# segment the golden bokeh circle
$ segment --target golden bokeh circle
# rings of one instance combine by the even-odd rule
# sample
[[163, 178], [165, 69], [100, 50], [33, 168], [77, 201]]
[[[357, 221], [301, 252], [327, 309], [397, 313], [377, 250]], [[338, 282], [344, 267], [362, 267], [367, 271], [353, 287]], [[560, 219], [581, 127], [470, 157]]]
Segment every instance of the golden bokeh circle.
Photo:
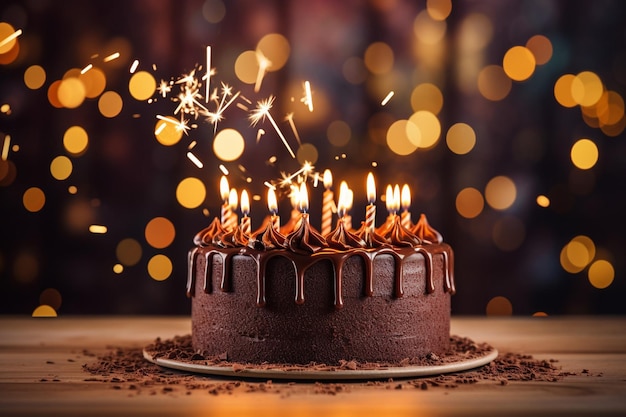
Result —
[[493, 208], [497, 210], [505, 210], [512, 206], [516, 199], [517, 195], [517, 189], [513, 180], [505, 176], [496, 176], [487, 183], [485, 190], [485, 198], [488, 204]]
[[176, 231], [173, 223], [168, 219], [164, 217], [155, 217], [148, 222], [144, 232], [147, 243], [151, 246], [158, 249], [165, 248], [172, 244], [175, 237]]
[[519, 81], [524, 81], [531, 77], [535, 70], [536, 66], [535, 58], [531, 51], [524, 46], [514, 46], [505, 53], [502, 66], [505, 72], [512, 80]]
[[430, 111], [432, 113], [436, 115], [440, 112], [443, 106], [443, 95], [440, 89], [435, 85], [431, 83], [422, 83], [415, 87], [412, 91], [410, 99], [412, 111], [416, 112], [422, 110]]
[[390, 72], [393, 67], [394, 61], [394, 54], [392, 48], [387, 43], [381, 42], [374, 42], [367, 47], [364, 54], [364, 62], [365, 66], [371, 73], [379, 75]]
[[458, 193], [455, 201], [456, 209], [460, 216], [470, 219], [477, 217], [484, 210], [484, 199], [482, 193], [474, 187], [466, 187]]
[[132, 97], [139, 101], [146, 100], [153, 96], [156, 89], [157, 84], [155, 79], [153, 75], [146, 71], [139, 71], [133, 74], [129, 82], [129, 91]]
[[86, 151], [89, 141], [87, 132], [80, 126], [72, 126], [65, 131], [63, 138], [63, 144], [67, 152], [73, 155], [81, 155]]
[[412, 153], [416, 151], [420, 143], [421, 135], [418, 127], [413, 123], [405, 119], [401, 119], [396, 121], [388, 128], [386, 136], [386, 143], [390, 150], [396, 154], [404, 156]]
[[465, 123], [456, 123], [450, 127], [446, 135], [446, 143], [449, 149], [455, 154], [462, 155], [469, 153], [474, 147], [476, 143], [476, 135], [472, 127]]
[[104, 90], [106, 86], [106, 76], [104, 72], [100, 69], [96, 67], [92, 67], [92, 68], [85, 72], [86, 73], [81, 73], [78, 77], [84, 85], [85, 89], [85, 96], [88, 98], [94, 98], [99, 96]]
[[111, 118], [116, 117], [121, 111], [123, 107], [123, 101], [121, 97], [117, 92], [113, 91], [107, 91], [101, 95], [98, 101], [98, 107], [100, 112], [104, 117]]
[[590, 265], [588, 272], [588, 279], [592, 286], [599, 289], [604, 289], [608, 287], [613, 283], [615, 276], [615, 271], [613, 265], [609, 261], [605, 260], [597, 260]]
[[218, 158], [224, 161], [233, 161], [239, 158], [245, 150], [245, 142], [243, 137], [239, 131], [231, 128], [227, 128], [219, 131], [215, 136], [213, 143], [213, 151]]
[[36, 65], [32, 65], [26, 69], [24, 73], [24, 82], [26, 86], [30, 89], [35, 90], [40, 88], [44, 85], [46, 78], [46, 73], [43, 67]]
[[314, 164], [318, 161], [319, 154], [318, 150], [316, 146], [310, 143], [304, 143], [297, 149], [296, 154], [296, 158], [300, 164], [311, 163], [309, 164]]
[[257, 51], [260, 51], [264, 57], [270, 61], [270, 65], [266, 69], [269, 71], [276, 71], [282, 68], [286, 63], [290, 54], [290, 45], [288, 40], [283, 35], [276, 33], [271, 33], [262, 37], [257, 44]]
[[592, 168], [597, 163], [599, 155], [598, 149], [595, 143], [589, 139], [583, 138], [575, 142], [570, 151], [571, 162], [578, 168], [582, 170], [586, 170]]
[[84, 101], [86, 97], [86, 93], [84, 85], [80, 79], [75, 77], [69, 77], [61, 80], [57, 91], [58, 99], [62, 106], [70, 109], [79, 107]]
[[156, 123], [154, 133], [156, 138], [159, 143], [165, 146], [171, 146], [177, 144], [181, 139], [183, 135], [183, 130], [179, 126], [179, 122], [174, 118], [170, 116], [165, 117], [166, 120], [159, 119]]
[[127, 266], [132, 266], [137, 264], [141, 259], [143, 250], [140, 244], [136, 239], [132, 238], [125, 238], [118, 243], [116, 247], [116, 256], [118, 260], [122, 265]]
[[509, 299], [503, 296], [497, 296], [490, 299], [486, 307], [486, 316], [511, 316], [513, 312], [512, 304]]
[[73, 165], [70, 159], [67, 156], [61, 155], [53, 159], [50, 165], [50, 172], [54, 178], [61, 181], [67, 179], [71, 174], [73, 170]]
[[478, 85], [478, 89], [482, 96], [487, 99], [493, 101], [500, 101], [507, 97], [512, 87], [512, 82], [511, 80], [504, 71], [502, 67], [497, 65], [488, 65], [479, 72], [477, 84]]
[[46, 201], [46, 197], [44, 191], [37, 187], [30, 187], [24, 192], [22, 200], [25, 208], [30, 212], [37, 212], [41, 210], [44, 206]]
[[35, 309], [32, 314], [32, 317], [57, 317], [57, 313], [54, 308], [48, 305], [41, 305], [36, 308]]
[[234, 65], [235, 74], [240, 81], [247, 84], [255, 84], [259, 70], [259, 65], [256, 51], [252, 50], [248, 50], [241, 53], [237, 58]]
[[[429, 149], [435, 146], [439, 140], [441, 133], [441, 126], [439, 120], [436, 115], [428, 111], [420, 110], [411, 115], [408, 120], [407, 129], [411, 129], [411, 123], [417, 127], [420, 133], [419, 135], [419, 139], [416, 143], [420, 148]], [[406, 133], [410, 138], [415, 136], [410, 134], [410, 130]]]
[[163, 281], [169, 278], [173, 270], [173, 265], [170, 259], [166, 256], [162, 254], [157, 254], [152, 257], [148, 262], [147, 269], [149, 274], [151, 278], [157, 281]]
[[206, 197], [206, 189], [204, 183], [197, 178], [193, 177], [188, 177], [179, 182], [176, 191], [176, 197], [179, 204], [186, 208], [191, 209], [199, 207], [204, 201]]

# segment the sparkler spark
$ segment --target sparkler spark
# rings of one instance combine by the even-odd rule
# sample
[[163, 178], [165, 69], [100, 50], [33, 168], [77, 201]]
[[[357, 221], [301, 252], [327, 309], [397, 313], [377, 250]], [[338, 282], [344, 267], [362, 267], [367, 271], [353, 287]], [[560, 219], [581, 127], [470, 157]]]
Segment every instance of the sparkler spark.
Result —
[[1, 47], [7, 44], [18, 37], [19, 36], [23, 33], [21, 29], [18, 29], [10, 35], [5, 38], [1, 41], [0, 42], [0, 47]]
[[288, 113], [285, 119], [289, 123], [291, 128], [298, 143], [301, 147], [302, 143], [299, 134], [297, 130], [293, 119], [294, 113], [292, 112]]
[[203, 168], [203, 163], [191, 152], [187, 152], [187, 156], [199, 169]]
[[307, 106], [310, 112], [314, 111], [313, 110], [313, 105], [311, 88], [310, 83], [309, 81], [305, 81], [304, 85], [305, 91], [305, 95], [302, 99], [301, 101]]
[[381, 105], [381, 106], [385, 106], [390, 100], [393, 96], [394, 95], [394, 91], [390, 91], [384, 99], [382, 100]]
[[139, 62], [136, 58], [128, 71], [132, 74], [135, 73], [136, 70], [139, 64]]
[[210, 82], [211, 72], [211, 46], [207, 46], [206, 49], [206, 73], [204, 78], [205, 80], [205, 102], [208, 103], [209, 101]]
[[120, 57], [120, 53], [118, 52], [116, 52], [108, 56], [103, 59], [104, 62], [109, 62], [113, 60], [117, 59]]
[[263, 79], [266, 73], [267, 68], [271, 65], [271, 61], [266, 57], [265, 57], [261, 51], [257, 49], [256, 52], [256, 56], [259, 67], [255, 83], [254, 91], [259, 92]]
[[163, 80], [162, 79], [157, 89], [157, 90], [162, 97], [165, 98], [171, 91], [171, 84]]
[[89, 64], [80, 71], [81, 75], [83, 75], [93, 68], [93, 66], [91, 63]]
[[10, 141], [11, 139], [10, 135], [6, 135], [4, 138], [4, 141], [1, 155], [1, 159], [5, 162], [8, 158], [8, 154], [10, 145]]
[[289, 145], [282, 132], [279, 128], [274, 119], [269, 111], [272, 107], [275, 97], [271, 94], [266, 100], [262, 100], [257, 102], [257, 107], [254, 109], [249, 117], [252, 126], [255, 126], [259, 121], [263, 120], [267, 117], [290, 154], [294, 159], [296, 158], [295, 154]]

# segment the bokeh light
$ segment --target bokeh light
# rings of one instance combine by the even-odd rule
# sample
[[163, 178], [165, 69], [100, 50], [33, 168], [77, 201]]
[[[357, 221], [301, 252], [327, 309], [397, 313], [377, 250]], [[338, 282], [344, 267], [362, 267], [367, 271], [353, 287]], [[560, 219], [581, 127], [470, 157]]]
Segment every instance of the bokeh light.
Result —
[[61, 155], [53, 159], [50, 165], [50, 171], [53, 177], [58, 180], [64, 180], [68, 178], [71, 174], [73, 170], [73, 165], [70, 159], [67, 156]]
[[72, 126], [65, 131], [63, 138], [63, 144], [67, 152], [72, 155], [77, 156], [82, 155], [86, 151], [89, 141], [87, 133], [82, 127], [78, 126]]
[[613, 265], [609, 261], [605, 260], [597, 260], [590, 265], [588, 272], [588, 279], [592, 286], [598, 289], [604, 289], [608, 287], [613, 283], [615, 275], [615, 271]]
[[554, 86], [554, 96], [558, 103], [567, 108], [575, 107], [577, 103], [572, 94], [572, 84], [575, 78], [574, 74], [564, 74], [558, 78]]
[[516, 199], [517, 193], [517, 189], [513, 180], [505, 176], [496, 176], [487, 183], [485, 190], [485, 198], [488, 204], [493, 208], [497, 210], [505, 210], [512, 206]]
[[531, 51], [527, 48], [523, 46], [514, 46], [507, 51], [504, 56], [502, 67], [507, 76], [516, 81], [524, 81], [531, 77], [535, 70], [536, 65], [535, 58]]
[[53, 288], [47, 288], [40, 293], [39, 299], [39, 303], [43, 305], [47, 305], [51, 307], [57, 311], [60, 309], [62, 302], [62, 297], [60, 293], [57, 289]]
[[43, 67], [37, 65], [33, 65], [28, 67], [24, 73], [24, 81], [26, 86], [30, 89], [35, 90], [40, 88], [44, 85], [46, 78], [46, 73]]
[[428, 45], [434, 45], [442, 41], [446, 33], [447, 27], [445, 21], [432, 19], [428, 12], [425, 10], [420, 12], [419, 12], [413, 22], [413, 31], [416, 38], [418, 40], [422, 43]]
[[304, 164], [308, 162], [308, 163], [315, 164], [319, 157], [319, 152], [316, 146], [310, 143], [304, 143], [297, 149], [296, 154], [296, 158], [300, 164]]
[[152, 74], [146, 71], [140, 71], [133, 74], [129, 82], [129, 91], [133, 98], [140, 101], [146, 100], [153, 96], [157, 86], [156, 81], [152, 75]]
[[544, 195], [538, 195], [536, 199], [536, 203], [541, 207], [546, 208], [550, 206], [550, 198]]
[[85, 89], [85, 96], [88, 98], [95, 98], [101, 95], [106, 87], [106, 75], [101, 69], [96, 67], [92, 67], [92, 68], [85, 72], [81, 72], [78, 77], [83, 84]]
[[457, 195], [455, 204], [457, 212], [463, 217], [469, 219], [477, 217], [484, 209], [484, 199], [482, 193], [474, 187], [468, 187], [461, 190]]
[[168, 120], [158, 120], [155, 126], [155, 137], [159, 143], [165, 146], [171, 146], [177, 144], [181, 139], [183, 135], [183, 129], [178, 128], [179, 124], [177, 120], [170, 116], [167, 116], [164, 118]]
[[581, 106], [591, 106], [597, 103], [602, 96], [604, 89], [602, 82], [597, 74], [590, 71], [583, 71], [575, 76], [572, 80], [571, 87], [571, 94], [574, 101]]
[[216, 134], [213, 143], [213, 151], [218, 158], [224, 161], [233, 161], [239, 158], [245, 150], [245, 142], [243, 137], [239, 131], [231, 128], [227, 128], [220, 131]]
[[157, 281], [164, 281], [170, 277], [173, 269], [172, 261], [166, 256], [162, 254], [157, 254], [151, 258], [148, 262], [147, 269], [149, 274], [151, 278]]
[[259, 72], [259, 66], [257, 58], [257, 53], [252, 50], [248, 50], [241, 53], [237, 58], [234, 65], [235, 74], [240, 81], [247, 84], [252, 84], [256, 83], [257, 75]]
[[202, 7], [202, 15], [209, 23], [216, 24], [222, 21], [226, 14], [226, 8], [224, 2], [221, 0], [205, 0], [205, 1]]
[[456, 123], [449, 128], [446, 137], [446, 143], [449, 149], [455, 154], [462, 155], [469, 153], [474, 147], [476, 143], [476, 135], [472, 127], [464, 123]]
[[543, 65], [547, 63], [552, 58], [553, 50], [552, 42], [546, 36], [542, 35], [535, 35], [528, 39], [526, 44], [526, 48], [531, 51], [535, 59], [537, 65]]
[[197, 178], [193, 177], [189, 177], [180, 181], [176, 189], [176, 199], [181, 206], [190, 209], [196, 208], [203, 204], [206, 197], [206, 189], [204, 183]]
[[75, 108], [80, 106], [84, 101], [86, 97], [86, 92], [83, 84], [78, 77], [69, 77], [61, 80], [57, 91], [58, 99], [62, 106], [68, 108]]
[[24, 192], [23, 197], [23, 204], [26, 209], [30, 212], [37, 212], [41, 210], [44, 206], [46, 201], [46, 197], [44, 193], [40, 188], [36, 187], [30, 187]]
[[486, 308], [486, 316], [511, 316], [513, 312], [513, 308], [512, 304], [509, 299], [503, 296], [495, 296], [488, 301]]
[[[0, 22], [0, 41], [9, 38], [16, 31], [14, 27], [10, 24], [6, 22]], [[17, 37], [9, 40], [0, 46], [0, 54], [6, 54], [14, 48], [17, 44]]]
[[510, 216], [505, 216], [497, 220], [494, 225], [492, 232], [492, 238], [495, 245], [502, 251], [512, 251], [518, 249], [524, 241], [526, 234], [526, 227], [522, 221], [522, 220], [517, 217], [509, 215]]
[[402, 119], [394, 122], [389, 128], [386, 135], [386, 143], [390, 150], [399, 155], [408, 155], [417, 150], [421, 140], [421, 133], [418, 127], [414, 123], [404, 119]]
[[335, 120], [328, 125], [327, 132], [327, 136], [328, 140], [331, 144], [335, 146], [340, 147], [347, 145], [351, 138], [351, 129], [349, 125], [345, 122], [341, 120]]
[[595, 143], [589, 139], [583, 138], [575, 142], [571, 149], [570, 155], [572, 163], [578, 168], [584, 170], [590, 169], [597, 163], [599, 155], [598, 149]]
[[428, 111], [436, 115], [438, 115], [442, 108], [444, 100], [443, 98], [443, 94], [437, 86], [431, 83], [423, 83], [416, 86], [412, 91], [410, 99], [411, 103], [411, 107], [414, 112], [422, 110]]
[[147, 243], [154, 248], [160, 249], [168, 247], [174, 240], [176, 232], [174, 224], [168, 219], [164, 217], [155, 217], [148, 222], [144, 232]]
[[493, 101], [499, 101], [504, 99], [509, 93], [512, 87], [512, 82], [501, 66], [495, 65], [490, 65], [485, 67], [479, 72], [478, 79], [478, 89], [482, 96], [487, 99]]
[[426, 0], [426, 9], [430, 17], [434, 20], [438, 21], [442, 21], [446, 19], [450, 14], [452, 10], [452, 0]]
[[427, 149], [434, 147], [437, 143], [441, 134], [441, 126], [439, 120], [436, 115], [428, 111], [421, 110], [414, 113], [409, 117], [407, 125], [407, 136], [411, 140], [412, 137], [418, 137], [412, 133], [413, 125], [416, 126], [420, 133], [419, 136], [419, 141], [415, 140], [420, 148]]
[[276, 33], [271, 33], [262, 37], [257, 44], [257, 50], [261, 52], [265, 58], [269, 59], [270, 65], [265, 69], [268, 71], [276, 71], [281, 69], [286, 63], [290, 54], [290, 45], [288, 40], [283, 35]]
[[118, 243], [116, 247], [116, 256], [118, 260], [122, 265], [127, 266], [133, 266], [137, 264], [141, 259], [143, 251], [141, 245], [136, 239], [132, 238], [125, 238]]
[[32, 314], [32, 317], [57, 317], [57, 313], [54, 308], [48, 305], [41, 305], [36, 308], [35, 309]]
[[98, 107], [100, 112], [104, 117], [111, 118], [116, 117], [121, 111], [123, 107], [123, 101], [121, 96], [117, 92], [113, 91], [105, 91], [100, 97], [98, 101]]
[[392, 48], [387, 44], [383, 42], [375, 42], [370, 44], [365, 51], [364, 58], [364, 62], [365, 66], [371, 73], [379, 75], [387, 73], [393, 68], [394, 60], [394, 54]]

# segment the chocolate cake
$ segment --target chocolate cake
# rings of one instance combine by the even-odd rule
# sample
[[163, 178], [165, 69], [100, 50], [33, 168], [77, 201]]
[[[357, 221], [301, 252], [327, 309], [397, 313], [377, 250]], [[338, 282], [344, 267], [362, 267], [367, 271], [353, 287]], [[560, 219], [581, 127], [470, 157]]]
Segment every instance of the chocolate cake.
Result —
[[417, 223], [409, 228], [401, 224], [399, 215], [390, 216], [386, 223], [375, 231], [364, 224], [359, 230], [348, 230], [340, 218], [334, 230], [322, 237], [311, 225], [305, 212], [291, 232], [283, 234], [270, 218], [257, 232], [247, 233], [246, 228], [238, 226], [226, 231], [218, 219], [196, 235], [189, 256], [187, 295], [192, 298], [192, 344], [196, 352], [239, 362], [307, 364], [311, 362], [335, 364], [342, 360], [356, 360], [362, 362], [399, 362], [405, 359], [447, 352], [450, 341], [450, 297], [455, 291], [453, 273], [453, 252], [422, 215]]

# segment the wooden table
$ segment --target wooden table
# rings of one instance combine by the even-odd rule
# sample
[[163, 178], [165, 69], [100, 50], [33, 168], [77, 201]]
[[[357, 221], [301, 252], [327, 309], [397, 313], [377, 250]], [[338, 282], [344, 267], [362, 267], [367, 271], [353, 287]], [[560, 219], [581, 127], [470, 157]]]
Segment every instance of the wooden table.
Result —
[[393, 390], [355, 384], [346, 392], [331, 396], [311, 393], [304, 393], [284, 396], [259, 392], [238, 392], [232, 395], [212, 395], [201, 390], [188, 395], [143, 395], [129, 396], [127, 392], [113, 389], [110, 384], [89, 382], [82, 365], [95, 359], [81, 356], [85, 349], [94, 352], [106, 352], [108, 346], [143, 346], [158, 337], [166, 338], [190, 333], [190, 322], [188, 317], [66, 317], [47, 319], [0, 317], [0, 415], [42, 415], [85, 416], [89, 415], [210, 416], [252, 414], [256, 416], [275, 415], [303, 416], [372, 415], [450, 416], [454, 415], [507, 416], [555, 415], [564, 416], [626, 416], [626, 317], [477, 318], [473, 317], [453, 317], [451, 333], [490, 343], [502, 352], [528, 353], [539, 359], [556, 359], [563, 370], [576, 373], [558, 382], [512, 382], [504, 386], [493, 382], [482, 382], [452, 389], [406, 390]]

